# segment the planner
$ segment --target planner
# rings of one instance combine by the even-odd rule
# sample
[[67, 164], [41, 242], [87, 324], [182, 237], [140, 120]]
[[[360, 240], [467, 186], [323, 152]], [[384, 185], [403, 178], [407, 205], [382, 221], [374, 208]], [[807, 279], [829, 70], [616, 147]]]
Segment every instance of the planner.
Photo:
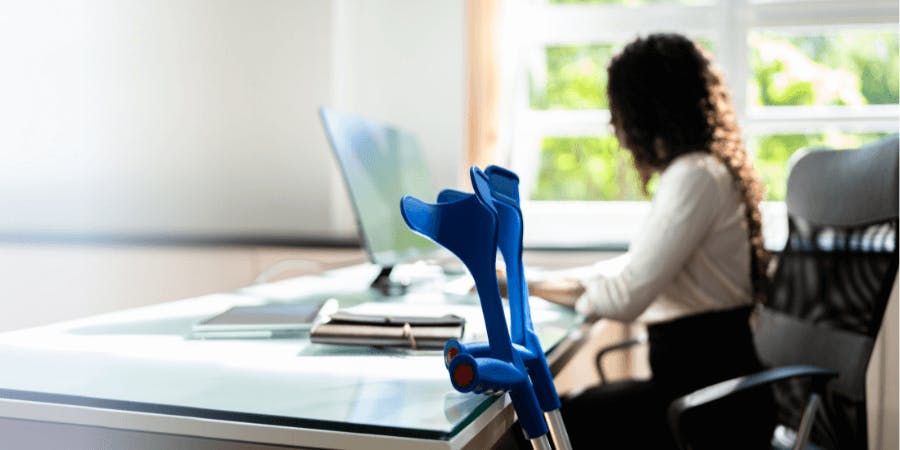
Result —
[[329, 320], [314, 327], [309, 337], [313, 343], [405, 348], [414, 349], [442, 349], [446, 340], [462, 338], [466, 319], [453, 315], [436, 317], [363, 314], [339, 311], [331, 315]]

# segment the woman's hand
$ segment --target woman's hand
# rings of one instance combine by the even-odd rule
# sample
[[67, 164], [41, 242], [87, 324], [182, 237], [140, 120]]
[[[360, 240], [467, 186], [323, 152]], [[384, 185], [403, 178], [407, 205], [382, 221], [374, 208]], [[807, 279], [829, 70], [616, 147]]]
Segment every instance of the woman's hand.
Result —
[[568, 278], [559, 278], [538, 281], [529, 283], [529, 293], [554, 303], [569, 307], [574, 308], [576, 302], [581, 296], [585, 290], [584, 286], [577, 280]]
[[[560, 305], [574, 308], [575, 304], [578, 299], [584, 292], [584, 286], [578, 281], [572, 278], [556, 277], [558, 278], [545, 279], [528, 283], [529, 295], [536, 296]], [[508, 298], [508, 289], [505, 273], [502, 269], [498, 269], [497, 274], [498, 286], [502, 297]]]

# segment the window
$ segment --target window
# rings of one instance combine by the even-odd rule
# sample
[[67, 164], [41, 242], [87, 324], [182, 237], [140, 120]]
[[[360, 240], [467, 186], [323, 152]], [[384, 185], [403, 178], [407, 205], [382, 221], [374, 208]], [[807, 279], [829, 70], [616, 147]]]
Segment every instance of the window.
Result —
[[857, 148], [865, 143], [881, 139], [889, 133], [848, 133], [831, 131], [829, 132], [808, 134], [796, 133], [779, 133], [754, 136], [748, 144], [748, 148], [755, 156], [755, 165], [758, 172], [767, 189], [767, 201], [781, 201], [785, 200], [788, 171], [788, 163], [795, 152], [801, 149], [821, 147], [842, 149]]
[[[531, 225], [525, 236], [532, 245], [591, 244], [627, 241], [647, 203], [627, 153], [620, 151], [609, 127], [609, 112], [605, 95], [606, 65], [619, 48], [636, 36], [663, 30], [688, 35], [714, 54], [730, 88], [748, 148], [767, 187], [766, 235], [776, 247], [784, 233], [784, 198], [789, 159], [800, 149], [811, 147], [853, 148], [897, 131], [900, 77], [896, 3], [873, 0], [850, 2], [830, 0], [537, 0], [517, 2], [508, 12], [509, 30], [518, 30], [507, 49], [518, 55], [507, 66], [513, 77], [509, 126], [512, 167], [522, 176], [523, 198], [529, 199], [523, 209]], [[574, 230], [563, 237], [540, 234], [565, 215]]]

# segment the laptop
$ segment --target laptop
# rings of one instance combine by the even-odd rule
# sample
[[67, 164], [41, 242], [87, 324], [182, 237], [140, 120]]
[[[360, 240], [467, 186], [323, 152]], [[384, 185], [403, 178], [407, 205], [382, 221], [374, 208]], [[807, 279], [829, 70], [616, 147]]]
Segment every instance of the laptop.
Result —
[[426, 199], [433, 199], [438, 194], [424, 160], [420, 140], [412, 133], [394, 126], [356, 115], [323, 107], [319, 110], [322, 123], [335, 157], [339, 165], [353, 208], [360, 238], [371, 262], [383, 268], [381, 273], [372, 285], [386, 294], [402, 293], [404, 289], [390, 279], [390, 271], [394, 266], [445, 254], [437, 245], [409, 230], [403, 220], [399, 209], [400, 199], [407, 194]]

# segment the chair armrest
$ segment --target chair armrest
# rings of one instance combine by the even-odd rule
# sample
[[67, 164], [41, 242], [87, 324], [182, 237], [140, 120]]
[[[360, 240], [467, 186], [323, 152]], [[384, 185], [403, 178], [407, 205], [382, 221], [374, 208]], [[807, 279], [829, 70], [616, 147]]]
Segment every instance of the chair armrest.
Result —
[[686, 411], [712, 403], [751, 389], [794, 378], [812, 378], [815, 382], [812, 389], [822, 390], [828, 381], [838, 376], [837, 371], [814, 366], [797, 365], [777, 367], [752, 374], [734, 378], [717, 383], [700, 389], [678, 398], [671, 403], [668, 410], [668, 417], [670, 428], [680, 447], [684, 448], [680, 427], [680, 418]]
[[600, 349], [597, 353], [595, 358], [596, 360], [596, 367], [601, 383], [606, 384], [606, 377], [602, 367], [602, 359], [609, 353], [628, 349], [635, 346], [645, 344], [647, 340], [646, 336], [639, 336], [635, 338], [622, 341]]

